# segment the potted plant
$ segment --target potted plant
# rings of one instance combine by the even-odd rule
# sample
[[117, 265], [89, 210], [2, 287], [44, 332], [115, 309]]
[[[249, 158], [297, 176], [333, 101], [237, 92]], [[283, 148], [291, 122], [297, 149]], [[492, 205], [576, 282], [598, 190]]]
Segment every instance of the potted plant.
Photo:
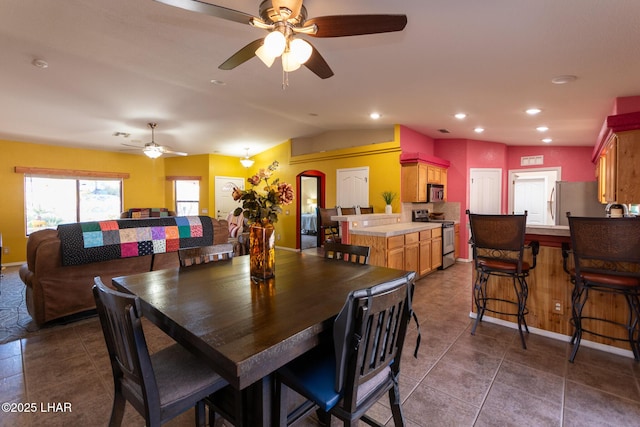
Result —
[[381, 193], [381, 194], [386, 204], [385, 209], [385, 213], [387, 214], [391, 214], [392, 212], [392, 208], [391, 204], [393, 201], [397, 196], [398, 195], [394, 192], [389, 191], [385, 191]]

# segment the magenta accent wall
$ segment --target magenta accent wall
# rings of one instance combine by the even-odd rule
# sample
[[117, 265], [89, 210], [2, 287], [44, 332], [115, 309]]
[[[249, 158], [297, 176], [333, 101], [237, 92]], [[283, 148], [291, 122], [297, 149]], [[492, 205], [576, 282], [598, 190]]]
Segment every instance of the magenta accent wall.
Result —
[[[561, 167], [561, 180], [566, 181], [595, 181], [596, 177], [595, 172], [597, 167], [591, 162], [593, 147], [560, 147], [546, 146], [542, 147], [530, 146], [509, 146], [507, 150], [508, 154], [507, 169], [511, 170], [516, 169], [533, 169], [540, 168]], [[520, 166], [522, 156], [536, 156], [543, 155], [543, 165], [525, 166]]]
[[434, 156], [434, 140], [429, 137], [403, 125], [400, 125], [400, 145], [403, 153], [409, 153], [413, 152], [426, 154], [430, 156]]

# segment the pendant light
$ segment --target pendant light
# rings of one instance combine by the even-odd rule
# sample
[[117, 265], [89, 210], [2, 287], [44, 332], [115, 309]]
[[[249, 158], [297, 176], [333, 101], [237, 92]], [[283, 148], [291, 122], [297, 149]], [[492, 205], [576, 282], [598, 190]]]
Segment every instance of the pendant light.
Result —
[[254, 160], [250, 160], [248, 152], [249, 152], [249, 148], [245, 148], [246, 152], [246, 153], [245, 157], [240, 160], [241, 164], [246, 168], [248, 168], [252, 166], [254, 164]]

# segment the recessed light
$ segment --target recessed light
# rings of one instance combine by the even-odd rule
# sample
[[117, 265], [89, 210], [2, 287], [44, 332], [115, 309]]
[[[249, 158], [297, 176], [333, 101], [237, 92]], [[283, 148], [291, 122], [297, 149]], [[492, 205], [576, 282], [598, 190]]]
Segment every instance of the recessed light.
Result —
[[574, 81], [577, 80], [577, 76], [573, 75], [560, 75], [562, 76], [557, 76], [553, 78], [552, 78], [551, 82], [554, 84], [559, 84], [557, 85], [569, 83]]
[[213, 85], [218, 85], [223, 86], [227, 83], [221, 80], [213, 79], [209, 81], [211, 82], [209, 83], [215, 84]]
[[44, 69], [48, 68], [48, 64], [45, 60], [37, 58], [35, 59], [33, 59], [32, 64], [33, 65], [36, 67], [43, 69]]
[[551, 143], [552, 141], [552, 139], [550, 138], [546, 138], [542, 139], [542, 142], [547, 143]]
[[549, 130], [550, 129], [546, 126], [539, 126], [535, 129], [540, 132], [545, 132]]
[[370, 114], [370, 118], [374, 120], [380, 119], [381, 117], [380, 113], [374, 112]]
[[457, 113], [453, 116], [457, 119], [461, 120], [465, 118], [466, 118], [467, 115], [464, 113]]
[[474, 132], [478, 133], [482, 133], [485, 129], [481, 127], [476, 127], [475, 129], [474, 127]]
[[541, 111], [541, 109], [537, 108], [530, 108], [526, 110], [526, 113], [529, 115], [536, 115], [540, 113]]

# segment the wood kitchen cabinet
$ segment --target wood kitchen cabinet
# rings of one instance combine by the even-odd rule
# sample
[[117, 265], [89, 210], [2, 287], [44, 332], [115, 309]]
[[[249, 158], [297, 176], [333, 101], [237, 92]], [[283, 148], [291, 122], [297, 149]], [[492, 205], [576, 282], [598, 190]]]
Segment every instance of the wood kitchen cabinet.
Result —
[[418, 276], [423, 276], [436, 269], [442, 264], [442, 244], [441, 235], [442, 229], [438, 227], [433, 229], [387, 237], [355, 234], [351, 234], [351, 243], [356, 245], [369, 246], [370, 250], [369, 264], [374, 265], [418, 272]]
[[598, 177], [599, 199], [600, 203], [622, 203], [627, 204], [640, 202], [640, 187], [638, 183], [640, 176], [640, 130], [614, 133], [605, 146], [598, 161], [597, 170]]
[[446, 191], [447, 169], [441, 167], [420, 162], [415, 163], [403, 164], [401, 170], [401, 202], [427, 202], [427, 184], [440, 184], [445, 185], [445, 201], [446, 199]]

